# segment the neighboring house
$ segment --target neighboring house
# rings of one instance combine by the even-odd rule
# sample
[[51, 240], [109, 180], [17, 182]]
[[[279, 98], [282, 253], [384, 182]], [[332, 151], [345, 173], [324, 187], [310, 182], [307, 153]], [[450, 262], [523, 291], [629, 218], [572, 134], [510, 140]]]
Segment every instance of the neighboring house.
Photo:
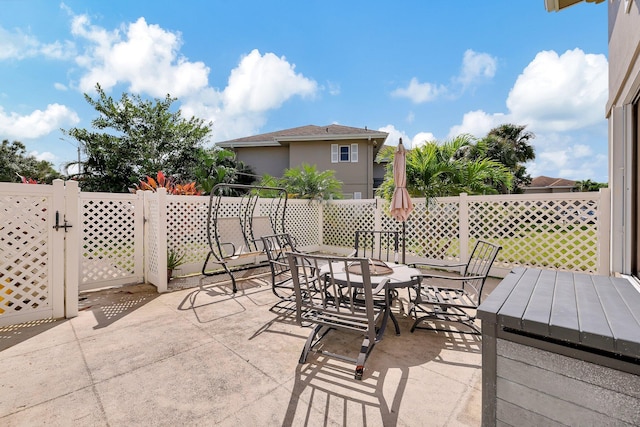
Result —
[[315, 165], [319, 171], [334, 170], [336, 179], [343, 183], [342, 189], [345, 198], [374, 198], [374, 189], [384, 178], [384, 166], [373, 161], [388, 136], [386, 132], [343, 126], [334, 124], [326, 126], [310, 125], [269, 133], [220, 142], [216, 143], [220, 147], [232, 150], [236, 153], [237, 159], [252, 167], [258, 175], [268, 174], [277, 177], [282, 177], [285, 169], [297, 167], [304, 163]]
[[550, 193], [559, 193], [576, 191], [575, 190], [576, 181], [560, 178], [555, 178], [544, 176], [533, 177], [530, 185], [524, 188], [524, 193], [527, 194]]
[[[609, 97], [605, 112], [609, 125], [609, 186], [612, 195], [611, 224], [611, 265], [612, 273], [621, 273], [640, 277], [640, 149], [639, 145], [640, 129], [640, 0], [611, 0], [607, 2], [608, 12], [608, 24]], [[545, 5], [548, 11], [557, 11], [579, 1], [573, 0], [545, 0]]]

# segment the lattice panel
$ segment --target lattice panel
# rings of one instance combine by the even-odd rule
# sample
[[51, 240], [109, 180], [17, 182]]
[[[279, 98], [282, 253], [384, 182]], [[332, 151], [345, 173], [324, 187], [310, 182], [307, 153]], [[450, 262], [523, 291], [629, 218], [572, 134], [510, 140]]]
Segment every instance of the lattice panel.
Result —
[[323, 214], [324, 218], [323, 229], [323, 241], [324, 245], [353, 248], [355, 243], [355, 231], [360, 229], [365, 230], [373, 230], [375, 227], [375, 218], [376, 204], [375, 200], [369, 200], [365, 201], [337, 201], [328, 203], [323, 206]]
[[0, 316], [26, 312], [50, 307], [50, 290], [48, 286], [50, 270], [49, 259], [49, 231], [52, 226], [48, 219], [49, 211], [51, 202], [49, 197], [37, 196], [5, 196], [0, 197]]
[[506, 267], [526, 266], [596, 273], [598, 266], [598, 236], [597, 205], [594, 200], [581, 199], [571, 200], [502, 200], [476, 200], [469, 203], [470, 245], [477, 239], [483, 239], [499, 243], [503, 248], [496, 261]]
[[113, 199], [95, 199], [83, 198], [81, 210], [82, 229], [81, 236], [83, 245], [82, 252], [82, 265], [81, 284], [93, 283], [135, 276], [135, 220], [134, 211], [135, 207], [129, 194], [124, 200], [115, 195]]
[[[406, 223], [406, 253], [418, 257], [450, 261], [459, 259], [459, 210], [458, 203], [440, 199], [432, 200], [428, 209], [423, 199], [413, 200], [414, 208]], [[397, 230], [401, 231], [402, 224], [387, 214], [382, 219], [382, 229]], [[384, 212], [389, 212], [387, 207]]]
[[209, 197], [167, 196], [168, 205], [167, 212], [167, 245], [168, 249], [172, 249], [185, 254], [185, 263], [202, 263], [206, 257], [209, 250], [207, 239], [206, 227]]
[[149, 275], [159, 278], [160, 274], [158, 260], [159, 262], [158, 232], [159, 224], [159, 204], [156, 197], [151, 197], [153, 198], [146, 199], [148, 212], [146, 217], [147, 223], [146, 231], [147, 233], [145, 246], [147, 253], [145, 253], [146, 267]]
[[319, 222], [321, 205], [320, 202], [315, 201], [311, 202], [307, 200], [288, 200], [287, 211], [285, 221], [285, 231], [291, 234], [295, 239], [297, 246], [309, 246], [319, 244], [320, 230], [320, 226]]

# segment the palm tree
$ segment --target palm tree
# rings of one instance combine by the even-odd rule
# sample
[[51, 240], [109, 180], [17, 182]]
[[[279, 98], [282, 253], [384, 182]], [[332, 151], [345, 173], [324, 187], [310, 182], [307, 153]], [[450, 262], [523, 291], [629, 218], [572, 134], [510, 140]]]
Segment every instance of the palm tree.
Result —
[[510, 169], [513, 177], [511, 186], [496, 185], [496, 188], [502, 193], [521, 193], [524, 187], [528, 186], [531, 182], [531, 177], [526, 171], [524, 163], [535, 159], [535, 151], [530, 142], [536, 136], [531, 132], [525, 131], [526, 125], [504, 124], [491, 130], [483, 140], [478, 142], [478, 149], [472, 152], [476, 156], [483, 153], [486, 157], [501, 163]]
[[278, 180], [266, 175], [262, 181], [262, 185], [269, 186], [280, 186], [285, 188], [290, 197], [294, 198], [324, 200], [333, 198], [338, 199], [342, 197], [342, 183], [334, 177], [336, 171], [332, 170], [318, 171], [316, 165], [311, 165], [304, 163], [300, 166], [294, 168], [286, 169], [282, 178]]
[[[456, 195], [465, 192], [472, 194], [497, 194], [494, 183], [509, 185], [511, 177], [508, 168], [496, 161], [484, 158], [468, 158], [462, 153], [473, 147], [471, 135], [462, 135], [450, 140], [440, 143], [432, 141], [413, 149], [407, 151], [406, 169], [407, 173], [407, 189], [412, 197], [425, 197], [428, 201], [434, 198]], [[392, 162], [390, 162], [385, 173], [385, 180], [378, 190], [378, 195], [390, 201], [394, 188]]]

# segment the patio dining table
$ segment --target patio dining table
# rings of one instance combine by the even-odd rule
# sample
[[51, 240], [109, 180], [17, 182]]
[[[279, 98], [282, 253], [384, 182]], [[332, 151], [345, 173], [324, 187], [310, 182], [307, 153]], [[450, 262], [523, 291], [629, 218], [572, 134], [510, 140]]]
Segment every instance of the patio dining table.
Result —
[[[416, 285], [420, 283], [420, 271], [404, 264], [398, 264], [391, 262], [386, 262], [373, 259], [370, 263], [370, 278], [372, 287], [375, 288], [383, 279], [390, 279], [387, 283], [386, 288], [389, 303], [384, 306], [394, 324], [396, 335], [400, 335], [400, 330], [398, 322], [393, 313], [392, 308], [395, 291], [400, 288], [407, 288]], [[333, 263], [334, 279], [340, 283], [341, 278], [347, 284], [347, 275], [349, 275], [349, 281], [354, 285], [363, 285], [362, 274], [356, 270], [348, 272], [344, 270], [342, 263]], [[320, 273], [321, 276], [329, 272], [331, 267], [329, 263], [321, 268]]]

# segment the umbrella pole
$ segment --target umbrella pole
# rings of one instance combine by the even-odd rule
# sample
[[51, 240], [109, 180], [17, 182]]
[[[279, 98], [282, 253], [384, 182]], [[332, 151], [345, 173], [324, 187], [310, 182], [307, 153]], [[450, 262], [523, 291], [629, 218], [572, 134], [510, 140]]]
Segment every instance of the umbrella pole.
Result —
[[406, 221], [403, 221], [402, 224], [402, 264], [406, 264], [406, 258], [405, 260], [406, 250]]

